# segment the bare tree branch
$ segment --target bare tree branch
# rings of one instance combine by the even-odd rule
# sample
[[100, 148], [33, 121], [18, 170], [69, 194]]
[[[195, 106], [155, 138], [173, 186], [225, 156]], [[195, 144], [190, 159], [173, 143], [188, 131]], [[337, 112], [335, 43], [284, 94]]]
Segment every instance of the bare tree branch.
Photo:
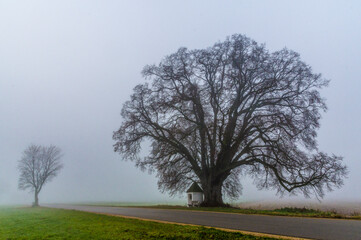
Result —
[[41, 190], [45, 184], [53, 179], [59, 172], [63, 167], [63, 165], [60, 160], [62, 156], [61, 150], [57, 147], [52, 145], [48, 147], [35, 145], [30, 145], [23, 153], [21, 160], [19, 161], [18, 168], [20, 172], [18, 187], [22, 190], [30, 189], [31, 192], [34, 192], [35, 201], [34, 202], [34, 206], [38, 206], [38, 195]]
[[[242, 35], [235, 35], [209, 48], [198, 50], [189, 50], [182, 47], [175, 53], [166, 57], [159, 65], [152, 65], [144, 67], [143, 76], [151, 82], [136, 86], [130, 100], [124, 104], [122, 111], [123, 123], [113, 136], [115, 141], [114, 150], [129, 159], [136, 161], [137, 166], [157, 171], [160, 189], [175, 193], [183, 191], [186, 186], [192, 182], [199, 182], [203, 188], [207, 205], [222, 205], [222, 192], [232, 197], [239, 196], [241, 188], [238, 177], [242, 174], [248, 174], [255, 179], [259, 188], [272, 188], [282, 194], [286, 191], [295, 194], [299, 192], [308, 197], [313, 193], [320, 197], [324, 196], [324, 189], [329, 190], [342, 185], [348, 169], [342, 163], [342, 158], [334, 155], [330, 156], [318, 150], [316, 138], [321, 112], [328, 109], [318, 90], [328, 85], [328, 80], [323, 79], [320, 74], [313, 73], [311, 67], [301, 61], [298, 53], [285, 49], [271, 53], [266, 50], [264, 46]], [[152, 141], [152, 150], [147, 158], [139, 159], [140, 143], [145, 139]]]

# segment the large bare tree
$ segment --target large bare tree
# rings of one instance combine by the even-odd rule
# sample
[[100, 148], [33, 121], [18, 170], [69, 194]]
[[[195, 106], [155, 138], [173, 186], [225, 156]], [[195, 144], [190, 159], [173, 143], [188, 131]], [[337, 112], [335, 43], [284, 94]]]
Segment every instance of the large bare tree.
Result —
[[33, 206], [39, 206], [38, 196], [41, 190], [45, 184], [53, 179], [59, 172], [62, 169], [63, 165], [60, 159], [62, 155], [60, 148], [53, 146], [46, 146], [30, 145], [23, 153], [21, 160], [19, 161], [18, 168], [20, 172], [19, 183], [19, 189], [23, 190], [30, 189], [34, 194], [34, 201]]
[[[167, 57], [157, 65], [146, 66], [143, 71], [143, 75], [149, 82], [136, 86], [130, 100], [125, 103], [121, 113], [123, 120], [119, 130], [114, 133], [113, 138], [116, 142], [113, 148], [127, 159], [134, 160], [139, 167], [157, 171], [159, 189], [168, 190], [172, 194], [182, 191], [192, 182], [201, 183], [205, 196], [204, 206], [223, 206], [222, 193], [232, 197], [237, 197], [241, 192], [240, 174], [245, 174], [253, 177], [259, 189], [276, 189], [280, 195], [286, 192], [293, 194], [301, 192], [307, 197], [314, 195], [321, 198], [326, 190], [331, 190], [342, 185], [347, 172], [340, 156], [326, 154], [318, 150], [316, 139], [321, 112], [326, 110], [324, 99], [320, 96], [319, 89], [328, 85], [328, 81], [312, 71], [311, 67], [301, 61], [298, 53], [287, 49], [274, 52], [267, 51], [264, 46], [242, 35], [234, 35], [208, 49], [192, 50], [181, 48], [175, 53]], [[146, 139], [151, 140], [151, 150], [149, 156], [140, 159], [141, 142]]]

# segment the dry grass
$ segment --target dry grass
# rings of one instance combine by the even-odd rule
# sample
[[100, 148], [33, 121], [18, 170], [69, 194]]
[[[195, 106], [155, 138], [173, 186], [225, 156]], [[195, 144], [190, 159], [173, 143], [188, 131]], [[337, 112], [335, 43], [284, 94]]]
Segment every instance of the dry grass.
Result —
[[314, 209], [325, 212], [333, 212], [341, 215], [350, 216], [361, 216], [361, 201], [329, 201], [331, 200], [321, 202], [315, 201], [285, 201], [279, 200], [281, 201], [264, 201], [248, 202], [236, 204], [237, 207], [244, 208], [249, 208], [257, 210], [271, 210], [288, 207], [291, 208], [301, 208]]

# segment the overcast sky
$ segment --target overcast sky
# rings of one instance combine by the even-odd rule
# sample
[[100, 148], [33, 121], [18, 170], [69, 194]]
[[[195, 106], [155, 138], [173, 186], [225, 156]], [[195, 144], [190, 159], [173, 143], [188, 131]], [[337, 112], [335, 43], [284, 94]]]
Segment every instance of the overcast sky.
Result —
[[[46, 185], [40, 194], [40, 202], [113, 201], [170, 201], [169, 195], [158, 192], [156, 177], [135, 168], [132, 162], [122, 161], [120, 156], [113, 152], [112, 132], [120, 126], [122, 104], [128, 100], [134, 86], [144, 81], [139, 73], [146, 64], [158, 63], [165, 56], [174, 52], [181, 46], [191, 49], [208, 47], [232, 34], [239, 33], [244, 34], [260, 43], [265, 43], [267, 48], [272, 51], [287, 47], [300, 53], [302, 59], [325, 77], [331, 80], [330, 86], [321, 93], [327, 100], [329, 109], [323, 116], [318, 138], [320, 150], [342, 156], [351, 171], [343, 188], [327, 195], [325, 199], [348, 199], [361, 200], [361, 8], [361, 1], [208, 1], [147, 1], [88, 1], [63, 1], [0, 1], [0, 204], [33, 202], [33, 195], [17, 189], [18, 176], [17, 163], [26, 147], [31, 143], [43, 145], [53, 144], [61, 148], [65, 154], [63, 158], [65, 166], [58, 177]], [[249, 179], [243, 177], [244, 191], [240, 201], [270, 198], [276, 194], [271, 191], [258, 191]]]

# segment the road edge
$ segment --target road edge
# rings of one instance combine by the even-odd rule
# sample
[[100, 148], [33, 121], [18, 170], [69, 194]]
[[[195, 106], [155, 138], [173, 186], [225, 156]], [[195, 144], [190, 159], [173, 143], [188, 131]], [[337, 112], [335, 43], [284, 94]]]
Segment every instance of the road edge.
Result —
[[191, 226], [200, 227], [211, 228], [223, 231], [230, 232], [238, 232], [246, 235], [250, 235], [258, 237], [267, 237], [279, 239], [290, 240], [310, 240], [312, 239], [296, 237], [272, 234], [257, 232], [248, 231], [232, 229], [216, 227], [209, 226], [203, 225], [192, 224], [175, 222], [169, 221], [159, 220], [144, 218], [129, 216], [118, 214], [113, 214], [96, 212], [80, 210], [76, 209], [53, 208], [51, 207], [43, 207], [46, 208], [59, 209], [76, 211], [85, 212], [102, 215], [125, 218], [130, 219], [134, 219], [144, 221], [154, 222], [168, 224], [172, 224], [186, 226]]

